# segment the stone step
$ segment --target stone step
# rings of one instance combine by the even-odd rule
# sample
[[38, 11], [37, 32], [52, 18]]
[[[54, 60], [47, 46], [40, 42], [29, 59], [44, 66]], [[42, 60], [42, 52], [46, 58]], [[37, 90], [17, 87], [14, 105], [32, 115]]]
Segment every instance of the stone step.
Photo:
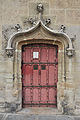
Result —
[[61, 115], [33, 115], [31, 114], [32, 115], [28, 114], [30, 115], [22, 114], [18, 114], [12, 113], [14, 114], [8, 113], [0, 113], [0, 120], [80, 120], [80, 116], [75, 116]]

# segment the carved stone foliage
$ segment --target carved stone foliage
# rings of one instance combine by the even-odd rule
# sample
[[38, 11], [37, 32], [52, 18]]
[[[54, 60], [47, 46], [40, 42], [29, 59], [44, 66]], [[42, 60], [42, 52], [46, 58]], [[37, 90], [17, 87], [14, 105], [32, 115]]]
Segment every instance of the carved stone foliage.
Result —
[[66, 28], [63, 24], [62, 26], [61, 24], [60, 29], [61, 32], [65, 32]]

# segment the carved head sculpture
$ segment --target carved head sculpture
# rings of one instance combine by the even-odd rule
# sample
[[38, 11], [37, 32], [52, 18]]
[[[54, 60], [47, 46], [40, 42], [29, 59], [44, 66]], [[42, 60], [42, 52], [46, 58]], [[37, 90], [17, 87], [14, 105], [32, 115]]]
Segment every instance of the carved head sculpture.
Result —
[[38, 13], [39, 12], [43, 12], [43, 6], [40, 2], [37, 6]]

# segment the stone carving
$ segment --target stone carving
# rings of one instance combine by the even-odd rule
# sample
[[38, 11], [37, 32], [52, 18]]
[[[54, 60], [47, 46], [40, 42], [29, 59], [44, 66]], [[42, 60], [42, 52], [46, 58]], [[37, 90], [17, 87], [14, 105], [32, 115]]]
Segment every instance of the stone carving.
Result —
[[42, 15], [44, 8], [42, 4], [40, 2], [37, 6], [37, 9], [39, 13], [38, 19], [29, 18], [26, 22], [25, 20], [26, 23], [28, 21], [31, 25], [32, 27], [28, 29], [22, 30], [21, 26], [18, 24], [13, 28], [17, 31], [15, 33], [11, 35], [8, 41], [8, 43], [6, 49], [6, 53], [9, 57], [13, 55], [13, 50], [12, 45], [15, 40], [14, 38], [19, 35], [23, 35], [23, 34], [32, 32], [33, 31], [40, 26], [48, 32], [52, 34], [56, 34], [57, 37], [57, 35], [61, 37], [61, 36], [65, 38], [63, 39], [67, 42], [65, 43], [68, 43], [68, 48], [66, 50], [66, 54], [70, 57], [74, 55], [74, 50], [73, 46], [72, 41], [69, 37], [65, 32], [65, 28], [66, 29], [64, 25], [61, 25], [60, 30], [60, 31], [53, 30], [48, 27], [47, 24], [48, 26], [51, 22], [50, 18], [49, 18], [45, 20], [44, 20]]
[[60, 32], [65, 32], [66, 27], [63, 25], [61, 25], [60, 30]]
[[40, 13], [43, 12], [44, 7], [43, 6], [40, 2], [37, 6], [38, 13], [39, 11]]
[[76, 35], [74, 35], [71, 39], [72, 41], [76, 40]]
[[36, 25], [36, 21], [37, 21], [35, 17], [35, 19], [31, 18], [29, 18], [28, 21], [29, 22], [33, 25]]
[[51, 19], [49, 17], [47, 20], [46, 18], [44, 25], [45, 23], [45, 27], [46, 26], [51, 23]]
[[50, 18], [46, 18], [45, 21], [42, 16], [42, 13], [44, 9], [43, 5], [40, 3], [37, 5], [37, 11], [39, 12], [39, 16], [37, 20], [37, 18], [29, 18], [24, 21], [24, 23], [29, 22], [32, 26], [36, 25], [38, 20], [41, 20], [44, 24], [46, 26], [51, 23], [51, 19]]
[[72, 57], [75, 53], [75, 50], [73, 49], [67, 48], [66, 51], [66, 55], [67, 53], [68, 57]]
[[6, 53], [9, 58], [13, 56], [13, 49], [6, 49]]
[[12, 34], [17, 32], [21, 30], [22, 29], [20, 25], [19, 24], [13, 25], [5, 26], [7, 25], [3, 26], [2, 34], [3, 33], [5, 39], [8, 40]]
[[18, 24], [16, 24], [15, 27], [16, 30], [19, 31], [22, 29], [20, 25]]

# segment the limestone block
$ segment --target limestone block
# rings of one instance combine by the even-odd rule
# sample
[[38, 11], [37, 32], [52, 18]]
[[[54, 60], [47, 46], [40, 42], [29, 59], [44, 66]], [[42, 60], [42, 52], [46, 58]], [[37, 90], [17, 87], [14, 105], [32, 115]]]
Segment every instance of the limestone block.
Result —
[[67, 4], [66, 5], [66, 0], [62, 1], [64, 0], [51, 0], [49, 1], [50, 3], [50, 8], [55, 9], [53, 8], [57, 9], [61, 9], [65, 8]]
[[8, 24], [13, 24], [11, 23], [15, 24], [20, 23], [21, 25], [21, 17], [27, 15], [28, 13], [28, 2], [26, 1], [25, 3], [24, 1], [22, 5], [22, 2], [17, 1], [13, 1], [7, 0], [6, 1], [2, 3], [2, 12], [3, 10], [2, 15], [2, 22], [3, 24], [7, 23]]
[[80, 10], [66, 10], [66, 23], [69, 24], [80, 24]]
[[65, 24], [65, 11], [63, 10], [55, 10], [51, 9], [50, 11], [50, 15], [55, 16], [55, 24]]
[[54, 8], [58, 9], [71, 8], [76, 8], [74, 9], [80, 8], [80, 0], [63, 0], [65, 1], [61, 0], [50, 0], [49, 3], [50, 1], [50, 6], [53, 10]]
[[80, 0], [65, 0], [66, 6], [68, 8], [76, 8], [74, 9], [80, 8]]

